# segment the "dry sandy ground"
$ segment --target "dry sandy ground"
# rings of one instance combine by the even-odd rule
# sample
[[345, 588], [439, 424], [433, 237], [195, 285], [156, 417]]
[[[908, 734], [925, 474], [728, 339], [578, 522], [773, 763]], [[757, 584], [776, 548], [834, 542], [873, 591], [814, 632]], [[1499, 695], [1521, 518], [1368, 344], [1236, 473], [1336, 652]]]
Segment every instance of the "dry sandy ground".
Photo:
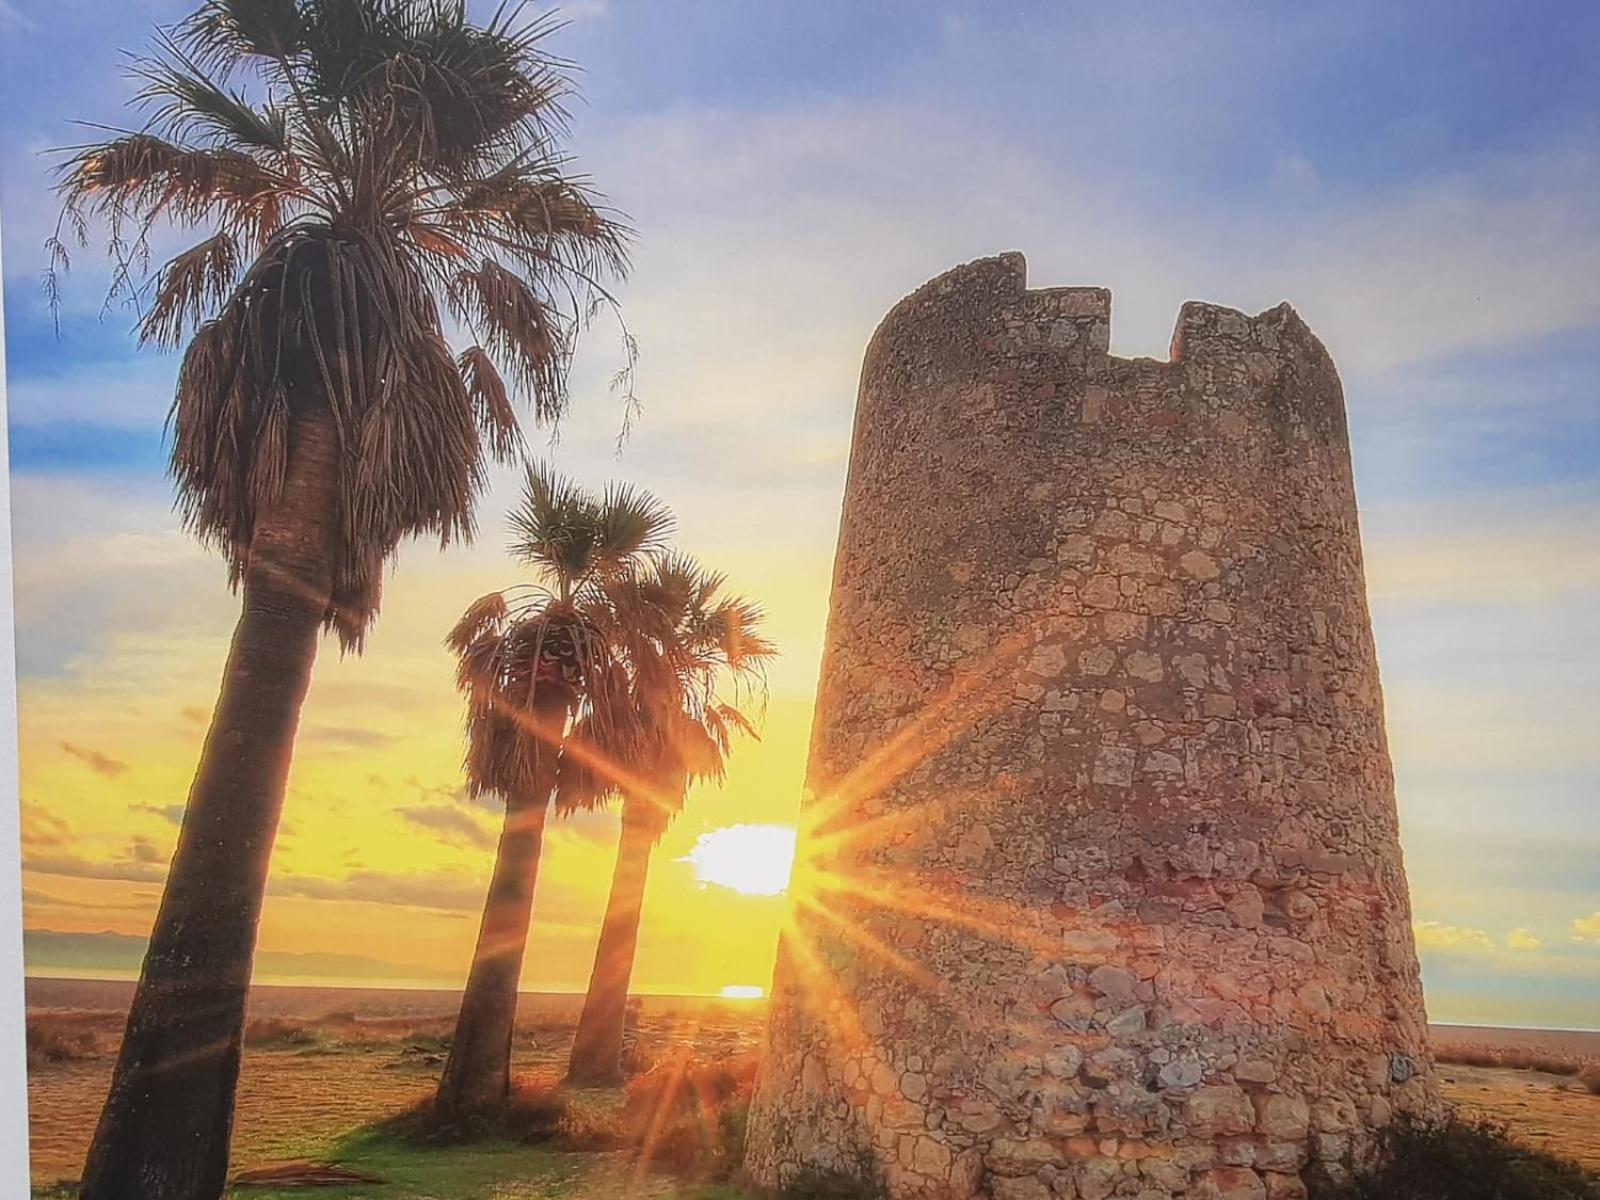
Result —
[[[1518, 1137], [1536, 1147], [1575, 1159], [1600, 1171], [1600, 1097], [1576, 1086], [1571, 1076], [1538, 1071], [1440, 1063], [1446, 1096], [1466, 1114], [1488, 1118], [1506, 1124]], [[1448, 1058], [1452, 1049], [1487, 1047], [1538, 1057], [1542, 1055], [1600, 1063], [1600, 1032], [1502, 1029], [1466, 1026], [1434, 1026], [1431, 1032], [1436, 1051]]]
[[[428, 1094], [440, 1066], [428, 1036], [448, 1025], [449, 1005], [436, 993], [363, 993], [305, 989], [263, 989], [254, 1014], [309, 1019], [342, 1012], [331, 1024], [341, 1038], [372, 1044], [254, 1047], [244, 1054], [233, 1161], [239, 1169], [313, 1152], [341, 1134], [405, 1109]], [[110, 1056], [120, 1018], [114, 1006], [123, 993], [30, 981], [30, 1015], [46, 1014], [71, 1028], [80, 1025], [100, 1030], [97, 1057], [39, 1064], [29, 1072], [32, 1173], [36, 1186], [77, 1177], [109, 1078]], [[1535, 1071], [1446, 1065], [1441, 1067], [1447, 1097], [1468, 1113], [1502, 1122], [1527, 1143], [1575, 1158], [1600, 1171], [1600, 1097], [1578, 1088], [1570, 1078]], [[647, 1002], [639, 1031], [647, 1055], [661, 1055], [673, 1046], [692, 1045], [701, 1057], [728, 1056], [753, 1047], [759, 1035], [760, 1008], [712, 1003]], [[528, 997], [515, 1066], [524, 1075], [554, 1075], [565, 1060], [573, 1004], [566, 998]], [[1600, 1034], [1436, 1028], [1435, 1044], [1528, 1045], [1570, 1056], [1600, 1059]], [[371, 1039], [350, 1038], [350, 1029], [371, 1031]], [[105, 1004], [94, 1011], [85, 1000]]]

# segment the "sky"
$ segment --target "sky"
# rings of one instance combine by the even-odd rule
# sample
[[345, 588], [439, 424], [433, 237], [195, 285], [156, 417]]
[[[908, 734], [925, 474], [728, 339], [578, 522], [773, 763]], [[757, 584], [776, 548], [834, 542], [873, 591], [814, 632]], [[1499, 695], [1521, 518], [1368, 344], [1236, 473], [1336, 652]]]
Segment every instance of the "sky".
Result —
[[[861, 352], [877, 321], [896, 299], [951, 264], [1013, 248], [1027, 254], [1031, 284], [1110, 286], [1113, 353], [1164, 357], [1180, 303], [1202, 298], [1255, 312], [1288, 298], [1330, 348], [1345, 384], [1404, 842], [1430, 1014], [1438, 1021], [1600, 1027], [1600, 638], [1600, 202], [1600, 8], [1568, 4], [1013, 4], [589, 0], [567, 6], [552, 48], [582, 66], [570, 148], [577, 163], [639, 231], [622, 310], [639, 343], [641, 416], [619, 456], [620, 403], [606, 385], [623, 352], [615, 326], [597, 322], [579, 352], [571, 415], [544, 454], [588, 484], [621, 477], [656, 491], [678, 513], [678, 542], [764, 604], [784, 656], [772, 671], [761, 742], [739, 747], [724, 786], [698, 788], [655, 858], [635, 981], [641, 991], [694, 992], [766, 985], [785, 900], [700, 879], [728, 827], [795, 824]], [[0, 0], [0, 189], [15, 548], [25, 906], [30, 971], [113, 974], [136, 969], [237, 611], [220, 562], [185, 537], [172, 513], [162, 434], [177, 358], [135, 348], [128, 311], [103, 306], [104, 268], [87, 255], [75, 267], [56, 332], [39, 281], [54, 214], [46, 151], [84, 138], [70, 121], [129, 122], [119, 56], [187, 8], [164, 0]], [[504, 553], [504, 514], [517, 489], [510, 474], [497, 477], [471, 548], [403, 547], [364, 658], [324, 648], [305, 713], [260, 937], [260, 979], [457, 984], [464, 976], [492, 855], [496, 813], [461, 800], [459, 710], [440, 636], [473, 597], [521, 578]], [[579, 989], [586, 982], [615, 843], [615, 818], [596, 814], [551, 830], [524, 986]]]

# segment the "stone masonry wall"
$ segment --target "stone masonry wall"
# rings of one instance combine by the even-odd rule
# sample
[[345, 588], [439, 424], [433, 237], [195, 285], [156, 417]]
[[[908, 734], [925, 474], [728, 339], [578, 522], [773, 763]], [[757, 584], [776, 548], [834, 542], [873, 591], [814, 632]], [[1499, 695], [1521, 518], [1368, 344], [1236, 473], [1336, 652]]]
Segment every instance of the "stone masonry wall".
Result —
[[895, 1198], [1284, 1200], [1303, 1195], [1301, 1171], [1312, 1158], [1346, 1165], [1397, 1112], [1436, 1108], [1365, 589], [1341, 387], [1328, 353], [1287, 304], [1253, 317], [1204, 303], [1182, 307], [1169, 362], [1108, 356], [1110, 293], [1097, 288], [1026, 289], [1022, 256], [1010, 254], [950, 270], [898, 304], [874, 336], [864, 363], [816, 715], [792, 926], [780, 946], [764, 1065], [750, 1122], [746, 1169], [759, 1185], [784, 1185], [807, 1171], [881, 1177]]

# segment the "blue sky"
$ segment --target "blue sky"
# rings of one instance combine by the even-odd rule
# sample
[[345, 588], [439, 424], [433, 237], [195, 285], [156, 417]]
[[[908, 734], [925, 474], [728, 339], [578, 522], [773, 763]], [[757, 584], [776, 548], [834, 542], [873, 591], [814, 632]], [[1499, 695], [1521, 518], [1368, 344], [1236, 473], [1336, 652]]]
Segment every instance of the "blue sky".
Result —
[[[774, 586], [773, 615], [788, 650], [775, 692], [805, 698], [813, 679], [859, 354], [879, 316], [902, 294], [952, 263], [1009, 248], [1024, 250], [1035, 285], [1100, 284], [1114, 289], [1113, 351], [1163, 356], [1180, 302], [1199, 297], [1255, 311], [1288, 298], [1330, 346], [1345, 380], [1408, 859], [1432, 1011], [1445, 1019], [1600, 1026], [1600, 638], [1600, 262], [1600, 7], [1581, 4], [791, 4], [586, 0], [553, 45], [584, 67], [572, 148], [641, 233], [625, 310], [641, 345], [642, 422], [620, 463], [610, 452], [620, 414], [602, 382], [618, 357], [612, 330], [594, 329], [578, 367], [579, 403], [555, 456], [563, 467], [592, 480], [623, 471], [678, 507], [686, 540], [761, 592], [773, 564], [812, 564]], [[230, 615], [216, 565], [180, 544], [161, 471], [161, 427], [176, 361], [134, 351], [124, 311], [100, 317], [102, 268], [87, 254], [72, 279], [58, 339], [39, 290], [40, 246], [54, 216], [40, 151], [78, 139], [68, 120], [126, 121], [116, 59], [184, 3], [0, 0], [0, 171], [23, 690], [92, 687], [85, 664], [135, 652], [151, 628], [226, 631]], [[493, 572], [493, 544], [451, 560], [409, 550], [399, 572]], [[482, 515], [491, 530], [508, 497], [502, 487]]]

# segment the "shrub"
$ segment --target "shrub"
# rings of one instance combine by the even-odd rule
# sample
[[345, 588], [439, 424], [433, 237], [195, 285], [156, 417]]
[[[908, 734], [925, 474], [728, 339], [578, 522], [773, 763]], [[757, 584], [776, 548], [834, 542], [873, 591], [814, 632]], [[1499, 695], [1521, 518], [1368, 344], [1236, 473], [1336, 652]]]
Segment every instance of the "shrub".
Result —
[[428, 1145], [453, 1145], [492, 1140], [506, 1140], [536, 1143], [553, 1141], [563, 1133], [568, 1111], [567, 1097], [558, 1087], [544, 1083], [514, 1083], [512, 1093], [505, 1105], [495, 1112], [448, 1118], [435, 1110], [431, 1097], [382, 1123], [384, 1129], [405, 1142]]
[[643, 1166], [701, 1182], [715, 1182], [728, 1179], [742, 1158], [745, 1127], [757, 1063], [753, 1056], [704, 1066], [683, 1055], [633, 1078], [625, 1087], [622, 1123], [626, 1139], [635, 1146]]
[[1483, 1067], [1531, 1070], [1557, 1075], [1571, 1076], [1578, 1075], [1586, 1065], [1583, 1059], [1551, 1051], [1521, 1046], [1496, 1046], [1479, 1043], [1462, 1043], [1435, 1048], [1434, 1057], [1438, 1063]]
[[244, 1030], [243, 1039], [246, 1046], [258, 1049], [304, 1048], [318, 1045], [322, 1040], [318, 1030], [309, 1023], [293, 1019], [274, 1017], [261, 1017], [248, 1020]]
[[68, 1022], [40, 1016], [27, 1018], [25, 1030], [27, 1068], [32, 1071], [49, 1064], [98, 1058], [101, 1052], [100, 1040], [92, 1029], [77, 1027]]
[[1398, 1122], [1381, 1133], [1373, 1164], [1338, 1183], [1325, 1174], [1310, 1179], [1312, 1200], [1600, 1200], [1600, 1177], [1565, 1159], [1529, 1148], [1512, 1140], [1502, 1125], [1453, 1118], [1432, 1124]]
[[1595, 1095], [1600, 1095], [1600, 1063], [1591, 1063], [1582, 1068], [1577, 1077], [1577, 1082], [1582, 1088]]

